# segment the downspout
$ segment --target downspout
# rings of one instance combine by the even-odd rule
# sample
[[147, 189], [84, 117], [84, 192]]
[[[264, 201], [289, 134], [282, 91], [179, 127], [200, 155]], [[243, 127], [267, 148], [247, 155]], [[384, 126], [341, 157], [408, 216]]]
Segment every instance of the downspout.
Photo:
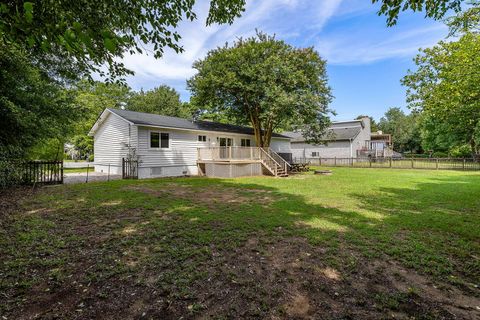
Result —
[[349, 139], [350, 143], [350, 157], [353, 158], [353, 148], [352, 139], [351, 138]]

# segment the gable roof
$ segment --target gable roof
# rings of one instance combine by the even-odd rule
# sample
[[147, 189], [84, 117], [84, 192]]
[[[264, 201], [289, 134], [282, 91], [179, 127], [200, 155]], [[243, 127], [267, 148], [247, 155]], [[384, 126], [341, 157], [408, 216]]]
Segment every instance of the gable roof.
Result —
[[[194, 121], [182, 118], [133, 111], [127, 110], [113, 109], [107, 108], [104, 112], [108, 110], [112, 113], [135, 125], [156, 127], [189, 130], [209, 131], [254, 135], [254, 131], [252, 127], [241, 126], [201, 120]], [[284, 135], [273, 133], [272, 137], [289, 139], [289, 137]], [[90, 133], [94, 132], [95, 124]]]
[[[357, 125], [341, 127], [335, 127], [335, 125], [340, 123], [332, 123], [331, 127], [327, 129], [326, 133], [323, 135], [322, 139], [325, 141], [342, 141], [354, 139], [360, 132], [362, 128], [362, 125]], [[287, 136], [291, 138], [291, 142], [305, 142], [305, 138], [303, 136], [301, 132], [283, 132], [282, 134]]]

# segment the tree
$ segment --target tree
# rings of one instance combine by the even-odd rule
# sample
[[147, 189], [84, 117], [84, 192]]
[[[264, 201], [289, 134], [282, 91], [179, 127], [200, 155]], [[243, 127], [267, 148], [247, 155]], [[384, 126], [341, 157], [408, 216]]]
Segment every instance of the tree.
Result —
[[93, 139], [87, 135], [89, 131], [105, 108], [112, 108], [116, 109], [123, 108], [127, 106], [133, 94], [131, 89], [127, 85], [113, 83], [91, 82], [83, 80], [75, 85], [71, 90], [75, 97], [75, 102], [78, 112], [78, 119], [72, 129], [73, 134], [68, 137], [68, 141], [73, 144], [80, 157], [84, 158], [88, 155], [93, 154]]
[[61, 84], [53, 80], [44, 72], [31, 64], [30, 59], [23, 50], [10, 46], [0, 44], [0, 157], [25, 157], [34, 146], [43, 144], [50, 139], [58, 140], [56, 150], [59, 144], [63, 146], [62, 142], [76, 119], [77, 109], [73, 103], [73, 97]]
[[373, 117], [366, 115], [360, 115], [355, 118], [357, 120], [361, 120], [359, 119], [365, 118], [365, 117], [370, 119], [371, 131], [371, 132], [375, 132], [379, 131], [378, 125]]
[[462, 0], [372, 0], [373, 3], [382, 3], [378, 14], [387, 16], [387, 25], [392, 26], [396, 24], [401, 11], [411, 10], [417, 12], [425, 11], [425, 16], [437, 20], [442, 19], [450, 9], [458, 13], [461, 9]]
[[328, 114], [328, 105], [332, 98], [327, 81], [325, 62], [313, 48], [296, 48], [263, 33], [257, 33], [257, 36], [246, 39], [240, 39], [231, 46], [226, 45], [210, 51], [204, 59], [195, 62], [193, 67], [199, 72], [186, 83], [191, 92], [193, 104], [205, 106], [205, 113], [224, 114], [233, 122], [240, 124], [249, 124], [253, 127], [257, 146], [265, 147], [269, 146], [272, 134], [275, 130], [288, 129], [300, 129], [309, 141], [320, 141], [325, 130], [329, 123]]
[[[182, 19], [195, 20], [196, 15], [193, 9], [195, 0], [177, 0], [155, 1], [144, 0], [134, 1], [102, 0], [73, 0], [59, 1], [33, 0], [29, 1], [15, 0], [7, 0], [0, 3], [0, 42], [16, 45], [31, 54], [35, 61], [50, 71], [69, 78], [79, 76], [90, 76], [91, 72], [105, 73], [102, 67], [106, 65], [112, 78], [130, 73], [119, 60], [125, 53], [143, 53], [145, 45], [151, 45], [155, 58], [161, 57], [166, 46], [180, 52], [183, 48], [179, 45], [180, 35], [175, 29]], [[245, 0], [211, 0], [209, 14], [205, 24], [220, 23], [232, 23], [233, 19], [241, 15], [245, 5]]]
[[162, 85], [151, 90], [145, 91], [141, 90], [140, 92], [133, 94], [129, 101], [127, 108], [130, 110], [157, 114], [169, 116], [173, 116], [185, 118], [192, 118], [192, 112], [188, 104], [184, 104], [180, 99], [180, 94], [175, 89], [165, 85]]
[[[480, 142], [480, 61], [479, 57], [480, 47], [480, 33], [475, 30], [463, 30], [460, 34], [460, 38], [456, 41], [442, 41], [432, 48], [422, 50], [415, 60], [417, 70], [408, 72], [402, 81], [407, 88], [407, 98], [410, 108], [422, 113], [425, 120], [441, 126], [444, 131], [438, 134], [450, 136], [442, 140], [453, 142], [450, 147], [466, 144], [470, 145], [472, 156], [478, 156], [480, 152], [479, 148]], [[424, 122], [423, 131], [432, 130], [428, 122]]]
[[418, 125], [417, 124], [417, 114], [413, 113], [407, 115], [399, 108], [394, 107], [387, 110], [384, 116], [380, 120], [378, 124], [379, 130], [392, 135], [393, 149], [398, 152], [403, 152], [417, 153], [421, 152], [421, 143]]

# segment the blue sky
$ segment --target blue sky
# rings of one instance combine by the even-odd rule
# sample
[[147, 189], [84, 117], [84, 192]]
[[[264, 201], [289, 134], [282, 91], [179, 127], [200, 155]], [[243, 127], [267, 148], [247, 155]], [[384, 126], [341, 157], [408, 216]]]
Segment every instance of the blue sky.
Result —
[[197, 9], [198, 21], [181, 23], [178, 30], [182, 36], [181, 43], [186, 51], [180, 55], [168, 49], [163, 58], [157, 61], [151, 54], [127, 56], [122, 61], [136, 73], [126, 80], [133, 89], [149, 89], [162, 84], [170, 85], [179, 91], [183, 100], [188, 101], [189, 93], [186, 89], [186, 80], [195, 73], [191, 66], [194, 61], [203, 57], [211, 49], [228, 42], [233, 42], [236, 38], [255, 35], [255, 28], [271, 34], [276, 34], [277, 38], [299, 47], [313, 46], [327, 62], [329, 81], [335, 98], [331, 106], [337, 113], [334, 120], [343, 120], [352, 118], [360, 114], [367, 114], [379, 119], [389, 107], [397, 106], [405, 109], [405, 90], [399, 82], [409, 68], [414, 68], [412, 60], [420, 48], [430, 47], [447, 35], [447, 29], [441, 22], [425, 19], [422, 13], [403, 13], [398, 24], [394, 27], [386, 28], [385, 17], [377, 15], [378, 5], [372, 5], [370, 0], [259, 0], [248, 1], [245, 13], [231, 25], [217, 25], [206, 27], [205, 22], [209, 1], [198, 1]]

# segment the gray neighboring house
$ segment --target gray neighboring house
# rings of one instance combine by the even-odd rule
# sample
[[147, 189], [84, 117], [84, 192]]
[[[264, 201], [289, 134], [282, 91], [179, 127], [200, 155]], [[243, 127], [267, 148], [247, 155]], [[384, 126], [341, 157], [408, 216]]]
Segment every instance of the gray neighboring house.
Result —
[[369, 118], [367, 117], [358, 120], [340, 121], [332, 123], [325, 136], [326, 145], [317, 145], [306, 143], [304, 138], [300, 132], [284, 132], [282, 134], [291, 138], [291, 150], [294, 161], [296, 159], [319, 158], [319, 157], [330, 158], [336, 157], [339, 158], [354, 158], [366, 150], [370, 149], [371, 141], [371, 127]]
[[122, 159], [135, 152], [139, 159], [138, 178], [192, 175], [227, 176], [243, 176], [265, 174], [269, 174], [277, 176], [285, 175], [287, 171], [285, 162], [279, 155], [290, 154], [290, 138], [279, 134], [273, 134], [270, 147], [266, 150], [256, 148], [253, 129], [249, 127], [225, 124], [208, 121], [195, 121], [174, 117], [116, 109], [105, 109], [89, 132], [94, 138], [94, 149], [95, 171], [114, 174], [122, 174]]

